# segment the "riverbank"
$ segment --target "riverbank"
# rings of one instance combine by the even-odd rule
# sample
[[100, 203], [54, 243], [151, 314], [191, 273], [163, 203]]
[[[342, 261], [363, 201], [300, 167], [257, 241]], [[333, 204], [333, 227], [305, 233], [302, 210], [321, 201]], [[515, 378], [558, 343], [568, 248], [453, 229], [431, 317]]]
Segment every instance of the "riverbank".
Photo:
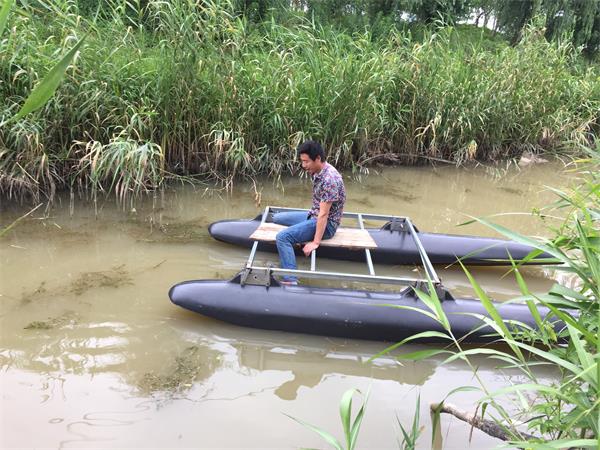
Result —
[[17, 122], [5, 123], [0, 128], [0, 192], [9, 196], [53, 196], [57, 189], [111, 190], [122, 196], [155, 188], [177, 177], [222, 178], [263, 174], [277, 176], [294, 170], [293, 158], [296, 145], [308, 136], [323, 141], [335, 166], [355, 171], [374, 163], [419, 164], [442, 159], [457, 164], [475, 160], [501, 160], [521, 155], [522, 151], [575, 153], [578, 143], [590, 142], [597, 131], [600, 106], [600, 84], [597, 67], [585, 65], [568, 45], [549, 43], [533, 28], [515, 48], [487, 30], [464, 27], [432, 29], [413, 36], [410, 29], [389, 32], [388, 37], [375, 39], [369, 32], [349, 34], [328, 26], [321, 26], [298, 15], [281, 24], [272, 22], [252, 26], [222, 5], [201, 7], [175, 0], [168, 3], [152, 2], [144, 22], [132, 27], [132, 19], [118, 9], [98, 17], [82, 16], [73, 5], [54, 6], [57, 10], [27, 9], [28, 15], [13, 14], [0, 59], [0, 123], [15, 113], [37, 81], [48, 72], [57, 59], [81, 37], [87, 36], [81, 52], [54, 98], [42, 109]]

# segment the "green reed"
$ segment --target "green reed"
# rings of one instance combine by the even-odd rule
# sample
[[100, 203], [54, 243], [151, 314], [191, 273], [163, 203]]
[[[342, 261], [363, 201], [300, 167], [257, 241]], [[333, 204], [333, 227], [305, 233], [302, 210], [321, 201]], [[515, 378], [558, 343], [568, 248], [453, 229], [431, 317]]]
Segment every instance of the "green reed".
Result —
[[362, 395], [360, 391], [356, 389], [349, 389], [344, 393], [340, 402], [339, 408], [345, 441], [345, 445], [341, 443], [330, 433], [316, 426], [310, 424], [304, 421], [288, 415], [291, 418], [319, 435], [327, 443], [337, 450], [354, 450], [357, 443], [368, 400], [369, 393], [366, 394], [365, 399], [358, 410], [353, 420], [352, 417], [352, 410], [353, 398], [355, 394]]
[[[125, 191], [135, 193], [160, 184], [155, 177], [182, 175], [230, 177], [264, 173], [276, 176], [293, 169], [294, 148], [304, 137], [322, 140], [336, 166], [356, 168], [377, 160], [419, 162], [434, 158], [461, 163], [475, 159], [501, 159], [517, 155], [524, 150], [564, 151], [573, 141], [585, 143], [598, 128], [600, 84], [596, 68], [583, 66], [570, 46], [547, 43], [534, 28], [518, 47], [510, 47], [488, 33], [452, 28], [419, 31], [417, 40], [409, 31], [393, 31], [376, 39], [367, 31], [351, 35], [312, 22], [299, 14], [290, 13], [282, 23], [249, 24], [227, 1], [190, 1], [106, 2], [109, 6], [82, 16], [74, 0], [40, 1], [13, 11], [5, 31], [0, 54], [0, 124], [16, 113], [36, 83], [51, 69], [54, 60], [86, 35], [79, 59], [70, 67], [56, 95], [42, 108], [17, 123], [4, 124], [0, 130], [0, 190], [7, 195], [52, 195], [55, 189], [76, 186], [106, 190], [136, 178], [140, 172], [129, 163], [127, 142], [155, 150], [162, 156], [148, 160], [147, 180], [134, 183]], [[100, 148], [96, 157], [112, 170], [91, 174], [92, 166], [85, 164], [90, 144]], [[116, 147], [123, 154], [113, 160]]]
[[[442, 349], [432, 348], [403, 355], [402, 358], [417, 360], [437, 355], [445, 355], [444, 363], [461, 359], [472, 369], [482, 395], [478, 405], [483, 414], [494, 421], [512, 437], [512, 445], [521, 448], [597, 448], [599, 442], [600, 392], [600, 310], [598, 303], [600, 294], [600, 144], [594, 149], [583, 149], [588, 157], [577, 162], [580, 178], [576, 187], [570, 192], [556, 191], [559, 201], [552, 207], [565, 209], [565, 221], [555, 230], [555, 237], [547, 242], [539, 242], [482, 219], [477, 219], [512, 240], [534, 246], [538, 249], [549, 253], [561, 263], [554, 269], [568, 278], [571, 287], [556, 283], [547, 294], [537, 295], [530, 291], [519, 270], [519, 264], [513, 264], [514, 277], [522, 295], [512, 301], [523, 302], [528, 305], [537, 325], [536, 329], [517, 323], [505, 324], [495, 305], [467, 269], [463, 267], [479, 299], [487, 310], [487, 315], [478, 316], [482, 323], [490, 327], [504, 346], [464, 347], [454, 335], [434, 289], [430, 286], [429, 293], [417, 292], [427, 309], [421, 312], [435, 320], [444, 328], [445, 332], [425, 331], [387, 349], [383, 353], [419, 338], [435, 336], [448, 341], [448, 346]], [[521, 376], [513, 385], [491, 392], [478, 374], [477, 368], [470, 358], [476, 356], [482, 356], [497, 361], [499, 368], [517, 369]], [[541, 380], [536, 374], [535, 368], [540, 365], [553, 366], [559, 371], [556, 380]], [[537, 309], [540, 305], [550, 311], [543, 320]], [[558, 334], [552, 323], [558, 320], [565, 326]], [[466, 386], [460, 389], [472, 390]]]

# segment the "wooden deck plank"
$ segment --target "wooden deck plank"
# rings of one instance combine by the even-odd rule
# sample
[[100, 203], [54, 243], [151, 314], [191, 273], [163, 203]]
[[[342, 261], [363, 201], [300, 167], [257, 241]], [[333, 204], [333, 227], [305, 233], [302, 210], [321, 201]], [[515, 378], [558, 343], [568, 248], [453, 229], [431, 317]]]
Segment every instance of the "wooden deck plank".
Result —
[[[320, 246], [343, 247], [353, 249], [372, 249], [378, 247], [368, 231], [354, 228], [345, 228], [339, 227], [333, 238], [322, 240]], [[261, 241], [275, 242], [276, 233], [288, 227], [268, 222], [258, 227], [250, 237], [250, 239]]]

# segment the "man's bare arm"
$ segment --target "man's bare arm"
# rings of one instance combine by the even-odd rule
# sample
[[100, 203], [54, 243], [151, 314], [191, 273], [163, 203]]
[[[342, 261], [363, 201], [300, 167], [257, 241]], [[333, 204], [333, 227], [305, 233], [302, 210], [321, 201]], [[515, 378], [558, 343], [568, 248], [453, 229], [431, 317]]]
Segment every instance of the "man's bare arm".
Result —
[[307, 244], [303, 247], [303, 251], [306, 256], [309, 256], [312, 251], [319, 247], [321, 241], [326, 229], [327, 223], [332, 202], [320, 202], [319, 213], [317, 220], [316, 229], [313, 241]]

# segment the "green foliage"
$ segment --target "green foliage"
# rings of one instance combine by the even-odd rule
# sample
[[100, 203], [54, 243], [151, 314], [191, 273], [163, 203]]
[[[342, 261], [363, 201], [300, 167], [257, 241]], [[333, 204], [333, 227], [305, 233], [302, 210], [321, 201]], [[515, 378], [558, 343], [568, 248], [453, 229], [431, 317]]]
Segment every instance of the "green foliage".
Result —
[[[0, 146], [0, 191], [8, 188], [10, 195], [16, 187], [17, 194], [31, 193], [35, 201], [39, 201], [39, 193], [50, 191], [50, 197], [53, 196], [58, 178], [50, 166], [50, 159], [44, 151], [31, 153], [26, 150], [25, 155], [21, 152], [16, 152]], [[0, 117], [0, 129], [12, 121], [13, 136], [19, 141], [23, 136], [24, 125], [21, 119], [30, 113], [45, 106], [52, 97], [65, 76], [65, 72], [83, 42], [82, 38], [74, 47], [61, 58], [31, 92], [18, 113], [8, 120], [1, 118], [8, 115], [9, 108]], [[8, 20], [8, 16], [14, 3], [14, 0], [6, 0], [0, 8], [0, 37]], [[16, 11], [27, 20], [30, 16], [22, 10]], [[68, 14], [59, 14], [60, 18], [70, 19]], [[7, 52], [2, 52], [3, 57], [12, 56]], [[14, 59], [9, 59], [10, 64], [14, 66]], [[15, 84], [14, 77], [9, 84]], [[66, 24], [73, 23], [69, 20], [65, 20]], [[26, 71], [21, 69], [17, 73]], [[0, 45], [5, 44], [1, 40]]]
[[4, 0], [2, 5], [0, 8], [0, 39], [2, 36], [2, 34], [7, 23], [9, 14], [12, 7], [14, 3], [14, 0]]
[[[598, 71], [579, 65], [571, 46], [548, 44], [536, 29], [529, 30], [517, 47], [509, 47], [487, 30], [462, 25], [432, 31], [428, 28], [389, 32], [374, 41], [372, 32], [349, 34], [306, 19], [300, 10], [285, 18], [285, 26], [273, 20], [255, 24], [239, 13], [240, 4], [223, 1], [146, 1], [98, 3], [98, 11], [82, 17], [74, 2], [39, 1], [27, 7], [26, 14], [13, 15], [11, 24], [20, 39], [9, 38], [0, 55], [0, 123], [8, 120], [56, 63], [82, 30], [86, 33], [85, 51], [74, 68], [65, 71], [65, 82], [43, 108], [0, 128], [0, 192], [12, 196], [52, 197], [54, 190], [78, 185], [82, 178], [80, 162], [88, 144], [108, 146], [116, 140], [155, 145], [163, 156], [148, 159], [153, 168], [142, 173], [151, 177], [125, 190], [134, 194], [158, 183], [156, 178], [170, 174], [227, 178], [265, 173], [274, 176], [293, 170], [294, 146], [308, 136], [322, 141], [335, 165], [356, 168], [375, 160], [417, 162], [440, 158], [460, 164], [475, 159], [501, 159], [518, 155], [524, 150], [561, 151], [575, 141], [585, 143], [597, 127], [600, 93]], [[117, 186], [109, 176], [95, 180], [106, 191]], [[393, 14], [376, 19], [395, 21]]]
[[397, 419], [398, 425], [402, 433], [402, 441], [401, 448], [404, 450], [415, 450], [417, 441], [422, 431], [422, 429], [419, 424], [420, 412], [420, 395], [418, 395], [416, 402], [412, 425], [407, 431], [398, 418]]
[[[488, 314], [477, 316], [482, 323], [492, 328], [506, 347], [494, 348], [479, 347], [463, 349], [460, 342], [453, 337], [451, 329], [446, 329], [447, 338], [453, 343], [441, 350], [431, 349], [402, 356], [414, 359], [423, 359], [435, 354], [448, 354], [445, 363], [461, 359], [471, 367], [484, 395], [480, 400], [481, 409], [503, 428], [513, 434], [515, 440], [511, 444], [520, 448], [559, 448], [596, 446], [599, 438], [600, 396], [600, 362], [597, 357], [600, 351], [600, 227], [600, 145], [585, 150], [589, 158], [578, 161], [581, 179], [572, 192], [557, 192], [560, 201], [554, 206], [565, 210], [566, 220], [555, 231], [555, 237], [550, 242], [536, 244], [539, 249], [547, 251], [562, 262], [555, 270], [565, 273], [574, 288], [556, 285], [545, 295], [535, 295], [530, 292], [519, 270], [519, 265], [514, 263], [513, 270], [523, 297], [514, 300], [527, 302], [538, 326], [536, 330], [517, 323], [504, 323], [495, 306], [465, 267], [464, 270]], [[488, 390], [469, 359], [477, 355], [497, 360], [505, 368], [517, 369], [523, 374], [518, 383], [492, 392]], [[559, 377], [555, 380], [539, 380], [533, 369], [538, 364], [552, 365], [558, 369]], [[435, 295], [422, 294], [427, 300], [428, 311], [422, 312], [442, 323], [444, 316], [434, 304], [439, 301]], [[479, 219], [507, 237], [524, 243], [535, 244], [532, 240], [484, 220]], [[518, 433], [523, 423], [540, 438], [525, 443]], [[543, 318], [538, 308], [546, 308], [550, 312]], [[402, 342], [391, 349], [418, 338], [418, 334]], [[514, 406], [509, 410], [506, 405], [509, 399], [514, 399]], [[553, 323], [557, 320], [563, 322], [560, 330]]]
[[431, 23], [442, 20], [445, 23], [454, 23], [466, 18], [471, 9], [471, 0], [438, 0], [434, 1], [428, 0], [413, 1], [411, 10], [416, 16], [417, 20], [427, 23]]
[[498, 4], [498, 26], [510, 35], [511, 43], [515, 44], [520, 40], [522, 32], [526, 26], [539, 12], [542, 0], [507, 0]]
[[138, 193], [158, 188], [163, 180], [164, 155], [160, 146], [150, 143], [140, 143], [129, 140], [115, 139], [105, 146], [97, 142], [91, 142], [87, 144], [84, 154], [80, 161], [80, 175], [84, 183], [88, 180], [94, 194], [106, 186], [108, 191], [114, 192], [118, 199], [123, 201], [129, 197]]
[[[501, 31], [513, 45], [520, 40], [526, 27], [536, 20], [546, 25], [546, 35], [549, 40], [567, 40], [577, 47], [581, 46], [584, 54], [591, 58], [599, 51], [598, 37], [600, 33], [600, 0], [304, 0], [300, 1], [278, 0], [232, 0], [233, 10], [236, 15], [241, 15], [251, 25], [275, 20], [280, 23], [293, 22], [295, 16], [301, 15], [322, 26], [331, 26], [353, 33], [369, 30], [374, 39], [387, 38], [391, 32], [409, 28], [414, 30], [415, 26], [440, 26], [474, 20], [476, 25], [486, 27], [494, 25], [495, 31]], [[138, 28], [146, 27], [152, 29], [158, 24], [151, 18], [152, 0], [134, 0], [123, 2], [112, 0], [93, 1], [79, 0], [76, 3], [81, 14], [88, 17], [110, 18], [116, 14], [128, 25]], [[202, 5], [207, 3], [197, 2]]]
[[11, 120], [15, 121], [24, 117], [28, 114], [44, 106], [53, 95], [60, 84], [68, 67], [83, 43], [83, 37], [63, 57], [49, 72], [32, 91], [20, 110]]
[[291, 418], [304, 426], [320, 435], [325, 441], [337, 450], [353, 450], [356, 445], [366, 406], [368, 399], [368, 392], [363, 404], [360, 407], [353, 421], [352, 418], [352, 400], [355, 394], [362, 394], [358, 389], [350, 389], [344, 393], [340, 402], [340, 413], [345, 439], [345, 447], [331, 434], [315, 426], [301, 420], [288, 415]]

